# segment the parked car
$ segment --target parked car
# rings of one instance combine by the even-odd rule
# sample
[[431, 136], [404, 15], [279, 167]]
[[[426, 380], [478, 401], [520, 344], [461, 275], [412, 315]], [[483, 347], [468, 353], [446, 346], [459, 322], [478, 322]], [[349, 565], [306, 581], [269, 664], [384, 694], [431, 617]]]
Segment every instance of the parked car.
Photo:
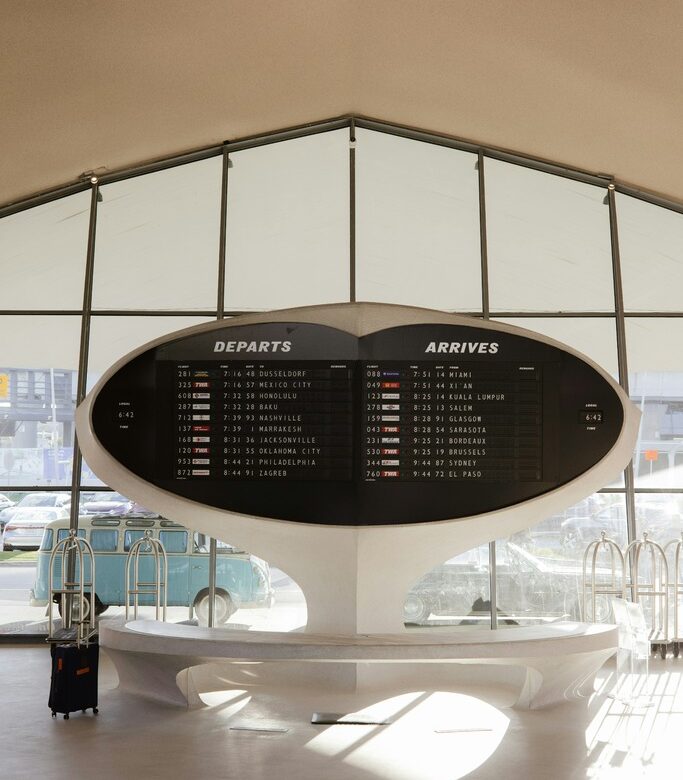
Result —
[[0, 511], [0, 526], [4, 526], [8, 521], [14, 517], [17, 512], [27, 509], [38, 508], [49, 508], [51, 507], [68, 509], [70, 505], [70, 494], [67, 492], [35, 492], [27, 494], [17, 503]]
[[[540, 558], [512, 541], [499, 548], [496, 565], [497, 581], [497, 602], [501, 623], [506, 622], [506, 615], [512, 620], [535, 618], [580, 620], [581, 565], [561, 558]], [[481, 560], [465, 554], [434, 568], [411, 589], [404, 603], [404, 619], [407, 624], [426, 624], [430, 618], [447, 618], [461, 624], [487, 620], [489, 609], [489, 575], [488, 556], [482, 556]]]
[[87, 515], [98, 515], [102, 514], [121, 515], [129, 511], [132, 503], [129, 499], [118, 493], [99, 493], [93, 499], [83, 502], [80, 507], [80, 513]]
[[[595, 513], [566, 519], [561, 525], [560, 534], [561, 546], [566, 549], [584, 549], [590, 542], [599, 538], [602, 531], [623, 546], [626, 541], [626, 512], [624, 503], [620, 502], [604, 508]], [[680, 536], [683, 525], [681, 521], [681, 505], [669, 496], [648, 496], [648, 500], [639, 502], [636, 507], [636, 518], [638, 534], [647, 531], [652, 538], [663, 543]]]
[[14, 516], [5, 526], [2, 538], [3, 549], [7, 551], [16, 550], [37, 550], [40, 545], [46, 525], [54, 520], [65, 519], [70, 516], [66, 509], [58, 507], [26, 507], [13, 515]]

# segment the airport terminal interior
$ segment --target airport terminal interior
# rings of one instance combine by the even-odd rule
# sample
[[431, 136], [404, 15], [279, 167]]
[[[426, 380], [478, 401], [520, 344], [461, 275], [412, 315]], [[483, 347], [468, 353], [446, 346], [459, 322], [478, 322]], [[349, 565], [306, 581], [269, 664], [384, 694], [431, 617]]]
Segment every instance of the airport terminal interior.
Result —
[[[8, 165], [0, 189], [0, 701], [4, 735], [0, 773], [6, 778], [164, 777], [401, 780], [476, 778], [628, 778], [676, 776], [683, 711], [683, 623], [683, 306], [683, 186], [674, 172], [680, 159], [680, 52], [671, 33], [683, 20], [676, 3], [550, 10], [527, 0], [513, 14], [504, 3], [294, 1], [163, 3], [101, 5], [67, 1], [60, 10], [8, 2], [4, 52], [9, 108], [0, 124]], [[174, 478], [193, 483], [186, 495], [158, 480], [151, 490], [107, 467], [78, 412], [144, 344], [165, 349], [170, 334], [220, 333], [223, 369], [247, 341], [225, 341], [231, 327], [277, 320], [278, 310], [296, 310], [285, 322], [317, 322], [334, 306], [361, 315], [456, 325], [482, 332], [550, 343], [584, 361], [624, 402], [624, 429], [614, 431], [628, 455], [602, 483], [576, 473], [565, 505], [540, 515], [537, 495], [482, 507], [481, 518], [519, 504], [505, 533], [470, 532], [476, 543], [447, 542], [419, 569], [403, 536], [386, 537], [401, 553], [371, 556], [351, 597], [361, 616], [353, 630], [332, 637], [312, 592], [335, 590], [334, 567], [337, 520], [313, 520], [308, 540], [286, 491], [267, 479], [288, 479], [283, 468], [313, 469], [312, 450], [248, 450], [234, 422], [238, 401], [254, 412], [253, 394], [224, 400], [226, 481], [251, 479], [250, 463], [269, 469], [250, 489], [276, 508], [252, 513], [288, 552], [270, 557], [230, 515], [220, 536], [220, 512], [238, 505], [201, 499], [202, 478], [215, 479], [208, 397], [214, 374], [176, 360], [176, 436], [187, 418], [189, 435], [175, 444]], [[401, 508], [407, 523], [456, 526], [468, 513], [432, 516], [425, 509], [440, 478], [456, 499], [465, 482], [534, 481], [485, 458], [498, 442], [468, 401], [467, 373], [450, 410], [466, 413], [451, 431], [450, 472], [439, 477], [438, 432], [423, 404], [409, 480], [419, 485], [420, 501]], [[73, 625], [72, 639], [87, 645], [100, 636], [98, 711], [50, 718], [50, 646]], [[407, 380], [366, 361], [363, 380], [378, 376], [378, 437], [382, 461], [363, 460], [365, 481], [404, 479]], [[511, 458], [532, 460], [529, 443], [555, 430], [548, 368], [536, 424], [518, 403]], [[565, 680], [568, 658], [540, 641], [565, 632], [570, 642], [605, 634], [617, 622], [597, 664]], [[397, 627], [364, 652], [384, 618], [381, 583], [398, 579], [385, 565], [418, 572], [401, 594]], [[52, 569], [70, 544], [87, 555], [70, 573], [87, 584], [62, 597]], [[588, 436], [605, 432], [602, 407], [587, 402], [574, 419]], [[128, 430], [145, 404], [133, 397], [117, 404], [116, 430]], [[566, 461], [567, 441], [559, 432], [537, 462]], [[543, 699], [535, 668], [560, 679], [561, 695]], [[138, 446], [158, 458], [172, 434], [160, 432]], [[309, 489], [322, 507], [335, 465]], [[325, 435], [341, 453], [345, 436], [324, 420]], [[368, 405], [374, 387], [358, 379], [353, 392]], [[212, 650], [211, 641], [247, 648], [241, 656]], [[255, 413], [289, 408], [257, 397]], [[372, 419], [353, 412], [354, 435]], [[624, 62], [620, 41], [632, 42], [632, 62]], [[331, 351], [325, 369], [347, 369]], [[358, 442], [347, 467], [360, 472]], [[633, 422], [633, 441], [623, 438], [628, 414]], [[571, 662], [596, 648], [575, 646]], [[442, 664], [446, 646], [460, 662]], [[530, 643], [513, 653], [514, 636]], [[378, 500], [377, 517], [392, 516]]]

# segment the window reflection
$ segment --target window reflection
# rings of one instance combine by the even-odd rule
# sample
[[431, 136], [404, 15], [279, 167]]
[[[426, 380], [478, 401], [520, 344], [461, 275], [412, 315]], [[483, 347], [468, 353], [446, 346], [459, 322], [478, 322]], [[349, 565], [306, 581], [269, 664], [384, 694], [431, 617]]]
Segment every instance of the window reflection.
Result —
[[640, 429], [634, 460], [636, 488], [683, 488], [683, 356], [678, 345], [683, 337], [683, 320], [672, 318], [658, 320], [651, 318], [639, 318], [626, 321], [629, 368], [629, 387], [631, 399], [640, 409], [642, 414]]
[[0, 485], [45, 486], [70, 484], [74, 441], [74, 415], [76, 404], [78, 351], [80, 317], [0, 316], [0, 331], [11, 336], [2, 340], [0, 347]]
[[532, 527], [496, 544], [498, 605], [501, 610], [521, 623], [564, 619], [581, 621], [581, 598], [583, 558], [588, 543], [599, 538], [602, 530], [623, 549], [627, 543], [626, 507], [623, 494], [597, 493]]
[[490, 598], [488, 545], [482, 545], [455, 557], [434, 568], [420, 579], [407, 594], [404, 604], [404, 621], [406, 625], [472, 625], [490, 628]]

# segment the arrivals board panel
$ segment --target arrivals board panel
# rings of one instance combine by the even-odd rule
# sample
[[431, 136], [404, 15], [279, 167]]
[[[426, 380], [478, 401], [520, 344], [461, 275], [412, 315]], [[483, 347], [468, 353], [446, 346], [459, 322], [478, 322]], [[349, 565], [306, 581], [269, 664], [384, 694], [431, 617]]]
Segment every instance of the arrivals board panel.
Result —
[[507, 328], [419, 324], [390, 328], [359, 336], [325, 325], [291, 322], [201, 326], [137, 355], [112, 375], [99, 391], [93, 407], [93, 430], [106, 449], [130, 470], [154, 485], [197, 502], [250, 515], [306, 522], [353, 525], [425, 522], [474, 515], [527, 501], [577, 477], [609, 452], [621, 430], [623, 411], [617, 392], [595, 369], [575, 355]]
[[541, 481], [543, 477], [543, 421], [542, 366], [501, 363], [494, 365], [458, 361], [453, 363], [412, 363], [388, 362], [363, 365], [363, 425], [362, 475], [365, 480], [418, 481], [448, 480]]

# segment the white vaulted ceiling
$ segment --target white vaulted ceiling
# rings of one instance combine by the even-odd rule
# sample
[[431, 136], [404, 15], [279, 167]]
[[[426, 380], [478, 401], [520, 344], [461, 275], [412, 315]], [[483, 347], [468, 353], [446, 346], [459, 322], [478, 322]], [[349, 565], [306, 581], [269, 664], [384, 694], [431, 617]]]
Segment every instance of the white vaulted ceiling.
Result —
[[0, 34], [0, 205], [77, 179], [82, 172], [101, 168], [112, 170], [223, 141], [352, 113], [439, 132], [597, 172], [613, 173], [619, 181], [683, 201], [680, 161], [683, 156], [683, 46], [683, 5], [677, 0], [622, 0], [559, 2], [552, 0], [370, 0], [149, 0], [134, 2], [2, 0]]

